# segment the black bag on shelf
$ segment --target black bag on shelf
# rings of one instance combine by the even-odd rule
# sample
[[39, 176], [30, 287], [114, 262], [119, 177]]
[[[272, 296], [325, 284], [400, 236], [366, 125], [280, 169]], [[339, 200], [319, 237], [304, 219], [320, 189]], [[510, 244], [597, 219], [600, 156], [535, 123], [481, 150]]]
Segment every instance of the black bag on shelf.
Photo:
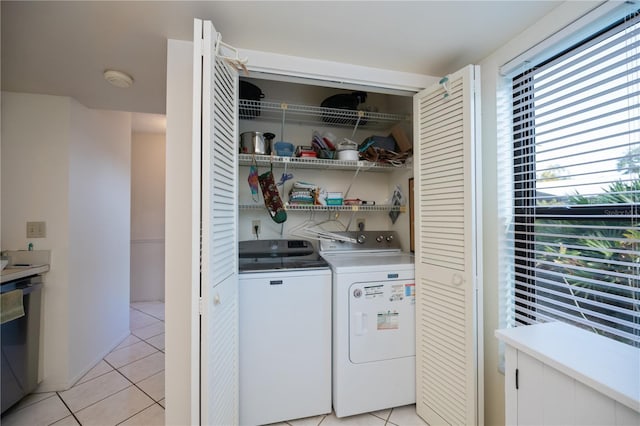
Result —
[[[329, 97], [322, 101], [321, 108], [339, 109], [356, 111], [359, 104], [365, 102], [367, 97], [367, 92], [357, 91], [350, 94], [337, 94]], [[323, 121], [334, 124], [351, 125], [355, 125], [357, 121], [357, 116], [354, 118], [348, 117], [352, 114], [346, 114], [327, 112], [323, 112], [322, 117]], [[362, 125], [366, 124], [366, 121], [361, 120], [359, 124]]]
[[240, 118], [254, 118], [261, 115], [260, 99], [264, 98], [264, 95], [259, 87], [246, 81], [241, 80], [239, 83], [239, 96], [240, 100], [244, 101], [242, 106], [240, 107], [239, 112]]

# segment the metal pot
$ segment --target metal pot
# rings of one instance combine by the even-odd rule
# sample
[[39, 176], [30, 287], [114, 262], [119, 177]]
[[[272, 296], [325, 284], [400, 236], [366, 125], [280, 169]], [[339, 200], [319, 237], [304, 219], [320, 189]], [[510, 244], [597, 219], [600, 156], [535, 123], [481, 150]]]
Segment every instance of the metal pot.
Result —
[[270, 147], [265, 140], [263, 133], [255, 131], [249, 132], [243, 132], [240, 136], [240, 153], [254, 154], [252, 153], [266, 155], [270, 154]]
[[265, 141], [265, 145], [267, 148], [268, 153], [271, 153], [275, 151], [274, 144], [274, 139], [276, 135], [268, 132], [263, 134], [264, 139]]
[[357, 161], [359, 158], [358, 147], [357, 143], [346, 138], [344, 138], [337, 146], [337, 159], [342, 160]]

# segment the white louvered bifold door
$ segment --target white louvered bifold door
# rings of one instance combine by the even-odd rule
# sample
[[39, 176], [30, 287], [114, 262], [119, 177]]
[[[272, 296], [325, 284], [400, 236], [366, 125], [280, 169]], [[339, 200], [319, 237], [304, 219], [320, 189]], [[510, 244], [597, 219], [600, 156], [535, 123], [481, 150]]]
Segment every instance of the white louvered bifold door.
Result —
[[483, 423], [481, 345], [478, 251], [479, 233], [476, 220], [479, 213], [479, 204], [476, 199], [476, 188], [479, 183], [476, 154], [479, 150], [476, 125], [478, 97], [475, 84], [479, 79], [479, 67], [470, 66], [449, 76], [446, 88], [439, 84], [426, 89], [414, 96], [414, 130], [417, 161], [415, 166], [416, 226], [416, 374], [417, 412], [429, 424], [471, 425]]
[[238, 294], [237, 229], [237, 115], [238, 81], [237, 72], [215, 55], [215, 42], [217, 34], [211, 22], [204, 21], [202, 35], [202, 110], [201, 183], [202, 187], [201, 232], [201, 394], [201, 425], [237, 425], [239, 416], [238, 401]]

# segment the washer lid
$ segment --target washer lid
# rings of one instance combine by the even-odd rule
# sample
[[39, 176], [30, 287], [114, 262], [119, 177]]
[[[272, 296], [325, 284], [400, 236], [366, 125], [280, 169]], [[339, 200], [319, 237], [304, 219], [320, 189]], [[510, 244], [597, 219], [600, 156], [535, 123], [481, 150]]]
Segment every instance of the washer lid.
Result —
[[257, 272], [262, 271], [285, 270], [317, 269], [328, 268], [328, 264], [315, 250], [311, 242], [307, 240], [296, 240], [281, 239], [277, 240], [261, 240], [239, 241], [239, 270], [241, 273], [246, 272]]
[[311, 257], [273, 257], [267, 258], [263, 257], [253, 258], [239, 258], [239, 273], [254, 272], [260, 272], [286, 270], [299, 270], [322, 269], [328, 269], [329, 265], [323, 258], [316, 254]]
[[313, 244], [307, 240], [272, 239], [264, 240], [248, 240], [239, 242], [239, 258], [246, 258], [292, 257], [310, 256], [314, 255], [315, 251]]

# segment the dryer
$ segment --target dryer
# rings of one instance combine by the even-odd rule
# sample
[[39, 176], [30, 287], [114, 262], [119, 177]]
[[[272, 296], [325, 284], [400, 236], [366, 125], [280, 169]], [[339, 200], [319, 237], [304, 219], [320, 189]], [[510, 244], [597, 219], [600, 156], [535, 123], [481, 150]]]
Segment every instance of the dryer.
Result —
[[321, 241], [320, 252], [331, 268], [333, 308], [332, 319], [332, 359], [333, 363], [332, 380], [332, 398], [334, 411], [338, 417], [347, 416], [415, 403], [415, 276], [413, 255], [401, 251], [397, 233], [391, 231], [339, 232], [344, 241]]

